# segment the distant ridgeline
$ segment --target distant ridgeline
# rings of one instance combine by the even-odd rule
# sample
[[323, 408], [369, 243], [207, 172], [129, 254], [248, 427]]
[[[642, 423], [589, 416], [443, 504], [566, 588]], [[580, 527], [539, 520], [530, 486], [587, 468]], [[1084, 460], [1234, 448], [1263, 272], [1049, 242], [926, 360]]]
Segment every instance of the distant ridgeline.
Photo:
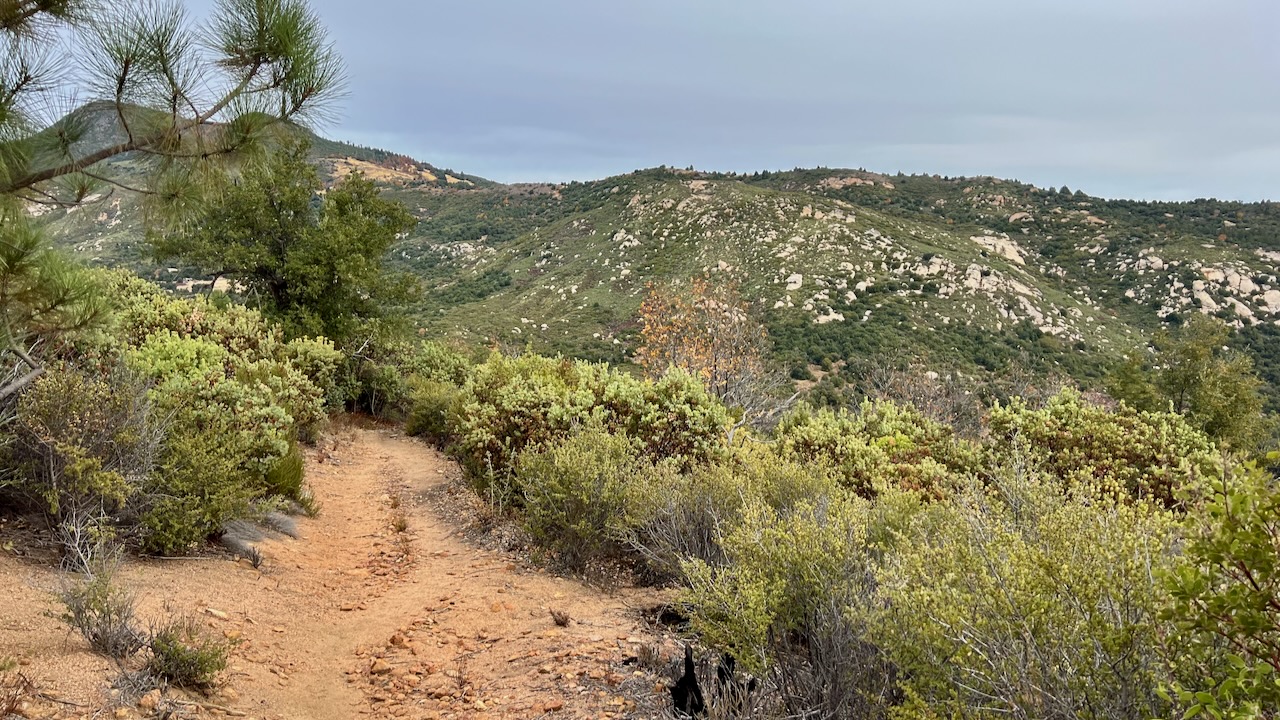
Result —
[[[1107, 200], [992, 178], [884, 175], [857, 170], [801, 170], [744, 175], [656, 169], [586, 183], [502, 185], [383, 151], [312, 137], [312, 152], [329, 179], [359, 171], [378, 182], [419, 219], [418, 227], [395, 248], [389, 261], [422, 276], [427, 293], [415, 312], [423, 333], [483, 344], [500, 343], [618, 363], [628, 363], [639, 327], [635, 317], [648, 286], [708, 275], [736, 287], [769, 328], [777, 357], [805, 376], [809, 365], [829, 367], [878, 355], [916, 362], [939, 371], [998, 372], [1016, 366], [1069, 375], [1088, 385], [1097, 383], [1108, 365], [1145, 344], [1154, 332], [1197, 312], [1213, 315], [1238, 328], [1233, 342], [1248, 352], [1271, 387], [1272, 409], [1280, 405], [1280, 205], [1209, 200], [1174, 203]], [[135, 197], [117, 188], [80, 207], [63, 210], [38, 209], [62, 244], [91, 264], [124, 265], [171, 288], [206, 279], [194, 268], [155, 267], [142, 236]], [[106, 172], [125, 179], [135, 170], [128, 156], [107, 163]]]

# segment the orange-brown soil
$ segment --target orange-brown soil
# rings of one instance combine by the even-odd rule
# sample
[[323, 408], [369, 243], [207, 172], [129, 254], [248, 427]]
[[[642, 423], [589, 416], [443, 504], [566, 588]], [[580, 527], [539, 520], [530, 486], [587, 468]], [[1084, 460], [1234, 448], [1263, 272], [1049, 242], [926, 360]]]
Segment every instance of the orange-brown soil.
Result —
[[[459, 514], [441, 512], [435, 500], [457, 483], [458, 467], [433, 450], [388, 428], [344, 425], [307, 455], [308, 482], [322, 506], [318, 518], [298, 520], [299, 538], [277, 537], [258, 544], [265, 560], [258, 569], [224, 555], [168, 560], [131, 560], [122, 567], [118, 580], [138, 594], [140, 618], [150, 623], [175, 614], [196, 617], [209, 631], [237, 643], [220, 686], [207, 696], [170, 691], [140, 698], [111, 688], [119, 669], [58, 620], [60, 605], [55, 595], [63, 576], [47, 560], [23, 549], [28, 536], [13, 529], [14, 521], [0, 526], [0, 582], [7, 591], [0, 605], [0, 657], [19, 661], [18, 673], [30, 681], [19, 713], [27, 717], [231, 716], [268, 719], [622, 717], [653, 717], [645, 698], [661, 698], [663, 680], [644, 662], [662, 642], [639, 610], [661, 599], [651, 590], [604, 591], [529, 568], [513, 556], [481, 548], [466, 539]], [[557, 626], [550, 611], [568, 613], [569, 625]]]

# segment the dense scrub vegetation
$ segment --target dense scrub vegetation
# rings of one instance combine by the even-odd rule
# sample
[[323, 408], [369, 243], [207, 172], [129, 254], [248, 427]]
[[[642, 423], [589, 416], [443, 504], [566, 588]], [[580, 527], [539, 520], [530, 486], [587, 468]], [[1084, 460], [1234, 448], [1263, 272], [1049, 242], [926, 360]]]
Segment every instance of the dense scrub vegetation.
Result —
[[[902, 294], [926, 290], [928, 279], [893, 279], [830, 306], [852, 317], [874, 307], [874, 322], [818, 325], [780, 307], [759, 323], [730, 288], [694, 283], [690, 294], [653, 288], [642, 308], [637, 361], [647, 376], [584, 360], [495, 351], [476, 363], [467, 352], [410, 334], [394, 312], [414, 299], [411, 284], [386, 270], [385, 255], [412, 223], [408, 212], [357, 176], [324, 191], [301, 146], [249, 158], [230, 180], [211, 159], [252, 148], [278, 122], [300, 119], [337, 87], [341, 71], [314, 19], [300, 1], [231, 1], [217, 6], [215, 65], [234, 89], [216, 105], [241, 109], [218, 125], [132, 104], [157, 88], [185, 97], [179, 79], [202, 74], [162, 63], [183, 17], [125, 17], [97, 84], [122, 88], [109, 103], [120, 120], [141, 121], [127, 148], [155, 155], [148, 191], [184, 207], [151, 228], [155, 253], [236, 281], [235, 294], [182, 299], [122, 272], [85, 272], [49, 250], [22, 202], [77, 203], [93, 186], [74, 154], [88, 131], [73, 114], [53, 133], [36, 133], [15, 92], [1, 102], [0, 210], [0, 503], [45, 518], [76, 578], [61, 593], [67, 621], [100, 652], [121, 659], [148, 651], [147, 672], [175, 685], [204, 689], [226, 664], [227, 647], [181, 619], [138, 631], [131, 594], [111, 581], [122, 548], [170, 555], [193, 551], [233, 520], [317, 509], [306, 490], [300, 446], [321, 434], [330, 413], [347, 408], [392, 418], [456, 456], [478, 495], [520, 522], [556, 565], [591, 576], [622, 569], [643, 582], [675, 584], [691, 635], [761, 681], [737, 709], [769, 717], [936, 719], [941, 718], [1270, 718], [1280, 709], [1280, 561], [1274, 424], [1252, 365], [1275, 375], [1271, 333], [1259, 327], [1235, 338], [1257, 361], [1225, 348], [1232, 340], [1221, 326], [1198, 318], [1155, 338], [1153, 358], [1137, 358], [1109, 373], [1109, 398], [1013, 380], [997, 388], [964, 386], [959, 375], [916, 382], [919, 367], [824, 380], [804, 405], [791, 407], [782, 359], [796, 380], [890, 350], [911, 318]], [[530, 222], [566, 224], [571, 216], [623, 204], [646, 182], [680, 177], [664, 169], [600, 183], [470, 193], [459, 203], [443, 192], [419, 207], [421, 224], [442, 242], [497, 245], [517, 240]], [[1277, 221], [1276, 207], [1199, 201], [1180, 206], [1110, 202], [1012, 184], [1000, 189], [1040, 213], [1071, 204], [1106, 211], [1116, 246], [1137, 247], [1139, 222], [1252, 247]], [[954, 361], [993, 372], [1026, 366], [1101, 382], [1105, 365], [1026, 321], [990, 333], [957, 325], [937, 334]], [[896, 189], [882, 181], [822, 186], [825, 197], [1004, 232], [1024, 229], [1006, 213], [964, 201], [970, 181], [898, 177]], [[0, 20], [15, 49], [30, 55], [51, 30], [78, 31], [86, 3], [59, 1]], [[479, 302], [527, 279], [492, 267], [423, 298], [427, 310]], [[748, 189], [814, 190], [830, 173], [802, 171], [740, 178]], [[1057, 263], [1078, 260], [1080, 247], [1047, 239], [1039, 252]], [[443, 258], [439, 247], [401, 257], [422, 271]], [[1122, 281], [1098, 269], [1083, 276], [1120, 295]], [[620, 341], [592, 337], [602, 356], [625, 358]], [[244, 93], [281, 100], [275, 116], [244, 100]], [[611, 318], [600, 293], [577, 309]]]
[[101, 531], [112, 531], [150, 551], [179, 554], [218, 531], [230, 519], [252, 515], [277, 501], [308, 505], [295, 459], [297, 442], [315, 434], [342, 400], [338, 371], [343, 360], [327, 340], [304, 338], [285, 341], [280, 330], [254, 311], [238, 306], [220, 307], [202, 299], [177, 300], [150, 283], [117, 272], [98, 276], [101, 292], [116, 309], [112, 325], [65, 344], [18, 403], [6, 457], [12, 474], [3, 484], [5, 498], [48, 514], [56, 524], [93, 524]]
[[[469, 370], [456, 363], [418, 402], [431, 436], [461, 458], [478, 493], [514, 513], [559, 566], [592, 575], [608, 568], [628, 567], [639, 579], [680, 584], [692, 634], [764, 681], [751, 703], [766, 716], [849, 718], [898, 717], [1146, 718], [1209, 712], [1215, 716], [1264, 717], [1272, 705], [1270, 674], [1280, 627], [1268, 603], [1279, 602], [1269, 550], [1246, 544], [1271, 542], [1269, 509], [1280, 493], [1262, 470], [1228, 459], [1189, 415], [1130, 407], [1068, 389], [995, 403], [987, 410], [980, 436], [969, 439], [904, 403], [873, 399], [840, 411], [795, 407], [771, 433], [731, 432], [736, 419], [683, 370], [655, 380], [638, 380], [608, 367], [527, 354], [493, 355]], [[1233, 624], [1247, 606], [1255, 614], [1247, 624]]]

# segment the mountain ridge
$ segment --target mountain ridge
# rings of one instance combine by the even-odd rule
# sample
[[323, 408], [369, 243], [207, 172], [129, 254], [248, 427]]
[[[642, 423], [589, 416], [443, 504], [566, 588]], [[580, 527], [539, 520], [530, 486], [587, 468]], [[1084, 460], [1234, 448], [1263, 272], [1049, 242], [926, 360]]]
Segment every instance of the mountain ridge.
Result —
[[[1024, 361], [1096, 384], [1108, 365], [1144, 347], [1154, 332], [1198, 311], [1217, 316], [1238, 329], [1237, 338], [1279, 387], [1280, 288], [1280, 204], [1208, 200], [1169, 202], [1109, 200], [992, 177], [956, 178], [823, 168], [743, 174], [657, 168], [586, 182], [506, 185], [439, 168], [399, 154], [314, 137], [312, 155], [330, 181], [360, 169], [416, 215], [419, 225], [394, 248], [390, 262], [423, 278], [426, 298], [412, 310], [421, 332], [474, 344], [530, 344], [541, 350], [626, 364], [637, 339], [636, 313], [648, 284], [678, 282], [703, 274], [735, 283], [774, 337], [778, 358], [799, 369], [878, 353], [981, 372]], [[148, 260], [125, 192], [105, 202], [48, 214], [46, 221], [58, 241], [91, 262], [126, 265], [171, 287], [195, 280], [189, 268], [159, 268]], [[127, 157], [107, 170], [128, 171]]]

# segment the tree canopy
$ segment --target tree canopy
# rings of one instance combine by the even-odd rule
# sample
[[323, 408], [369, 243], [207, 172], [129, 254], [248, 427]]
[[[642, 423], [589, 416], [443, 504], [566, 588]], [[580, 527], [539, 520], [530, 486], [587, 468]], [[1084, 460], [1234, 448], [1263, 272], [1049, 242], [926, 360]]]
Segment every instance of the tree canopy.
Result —
[[[285, 121], [304, 123], [320, 117], [342, 88], [343, 69], [315, 15], [302, 0], [219, 0], [207, 22], [195, 24], [180, 3], [121, 0], [18, 0], [0, 4], [0, 41], [7, 45], [0, 67], [0, 193], [39, 203], [65, 204], [83, 200], [95, 186], [114, 182], [94, 168], [98, 163], [129, 152], [149, 162], [153, 173], [146, 187], [134, 188], [161, 197], [180, 200], [218, 160], [253, 146], [272, 125]], [[79, 98], [107, 104], [113, 112], [116, 126], [105, 131], [91, 124], [92, 113], [73, 112]]]
[[1274, 429], [1274, 422], [1263, 413], [1262, 381], [1254, 374], [1251, 358], [1227, 347], [1231, 331], [1224, 323], [1196, 314], [1175, 331], [1158, 332], [1152, 343], [1154, 354], [1148, 359], [1134, 358], [1113, 372], [1108, 388], [1112, 395], [1141, 410], [1158, 411], [1170, 409], [1183, 415], [1211, 438], [1236, 450], [1254, 452], [1264, 444]]
[[298, 143], [248, 164], [241, 175], [226, 184], [194, 221], [177, 232], [152, 233], [152, 246], [161, 258], [178, 258], [214, 276], [232, 279], [268, 316], [279, 320], [291, 336], [323, 335], [342, 343], [353, 338], [369, 320], [382, 317], [384, 308], [407, 300], [412, 286], [407, 276], [388, 274], [382, 260], [397, 235], [411, 228], [414, 220], [401, 205], [381, 198], [372, 182], [355, 173], [326, 191], [314, 166], [307, 161], [307, 144]]

